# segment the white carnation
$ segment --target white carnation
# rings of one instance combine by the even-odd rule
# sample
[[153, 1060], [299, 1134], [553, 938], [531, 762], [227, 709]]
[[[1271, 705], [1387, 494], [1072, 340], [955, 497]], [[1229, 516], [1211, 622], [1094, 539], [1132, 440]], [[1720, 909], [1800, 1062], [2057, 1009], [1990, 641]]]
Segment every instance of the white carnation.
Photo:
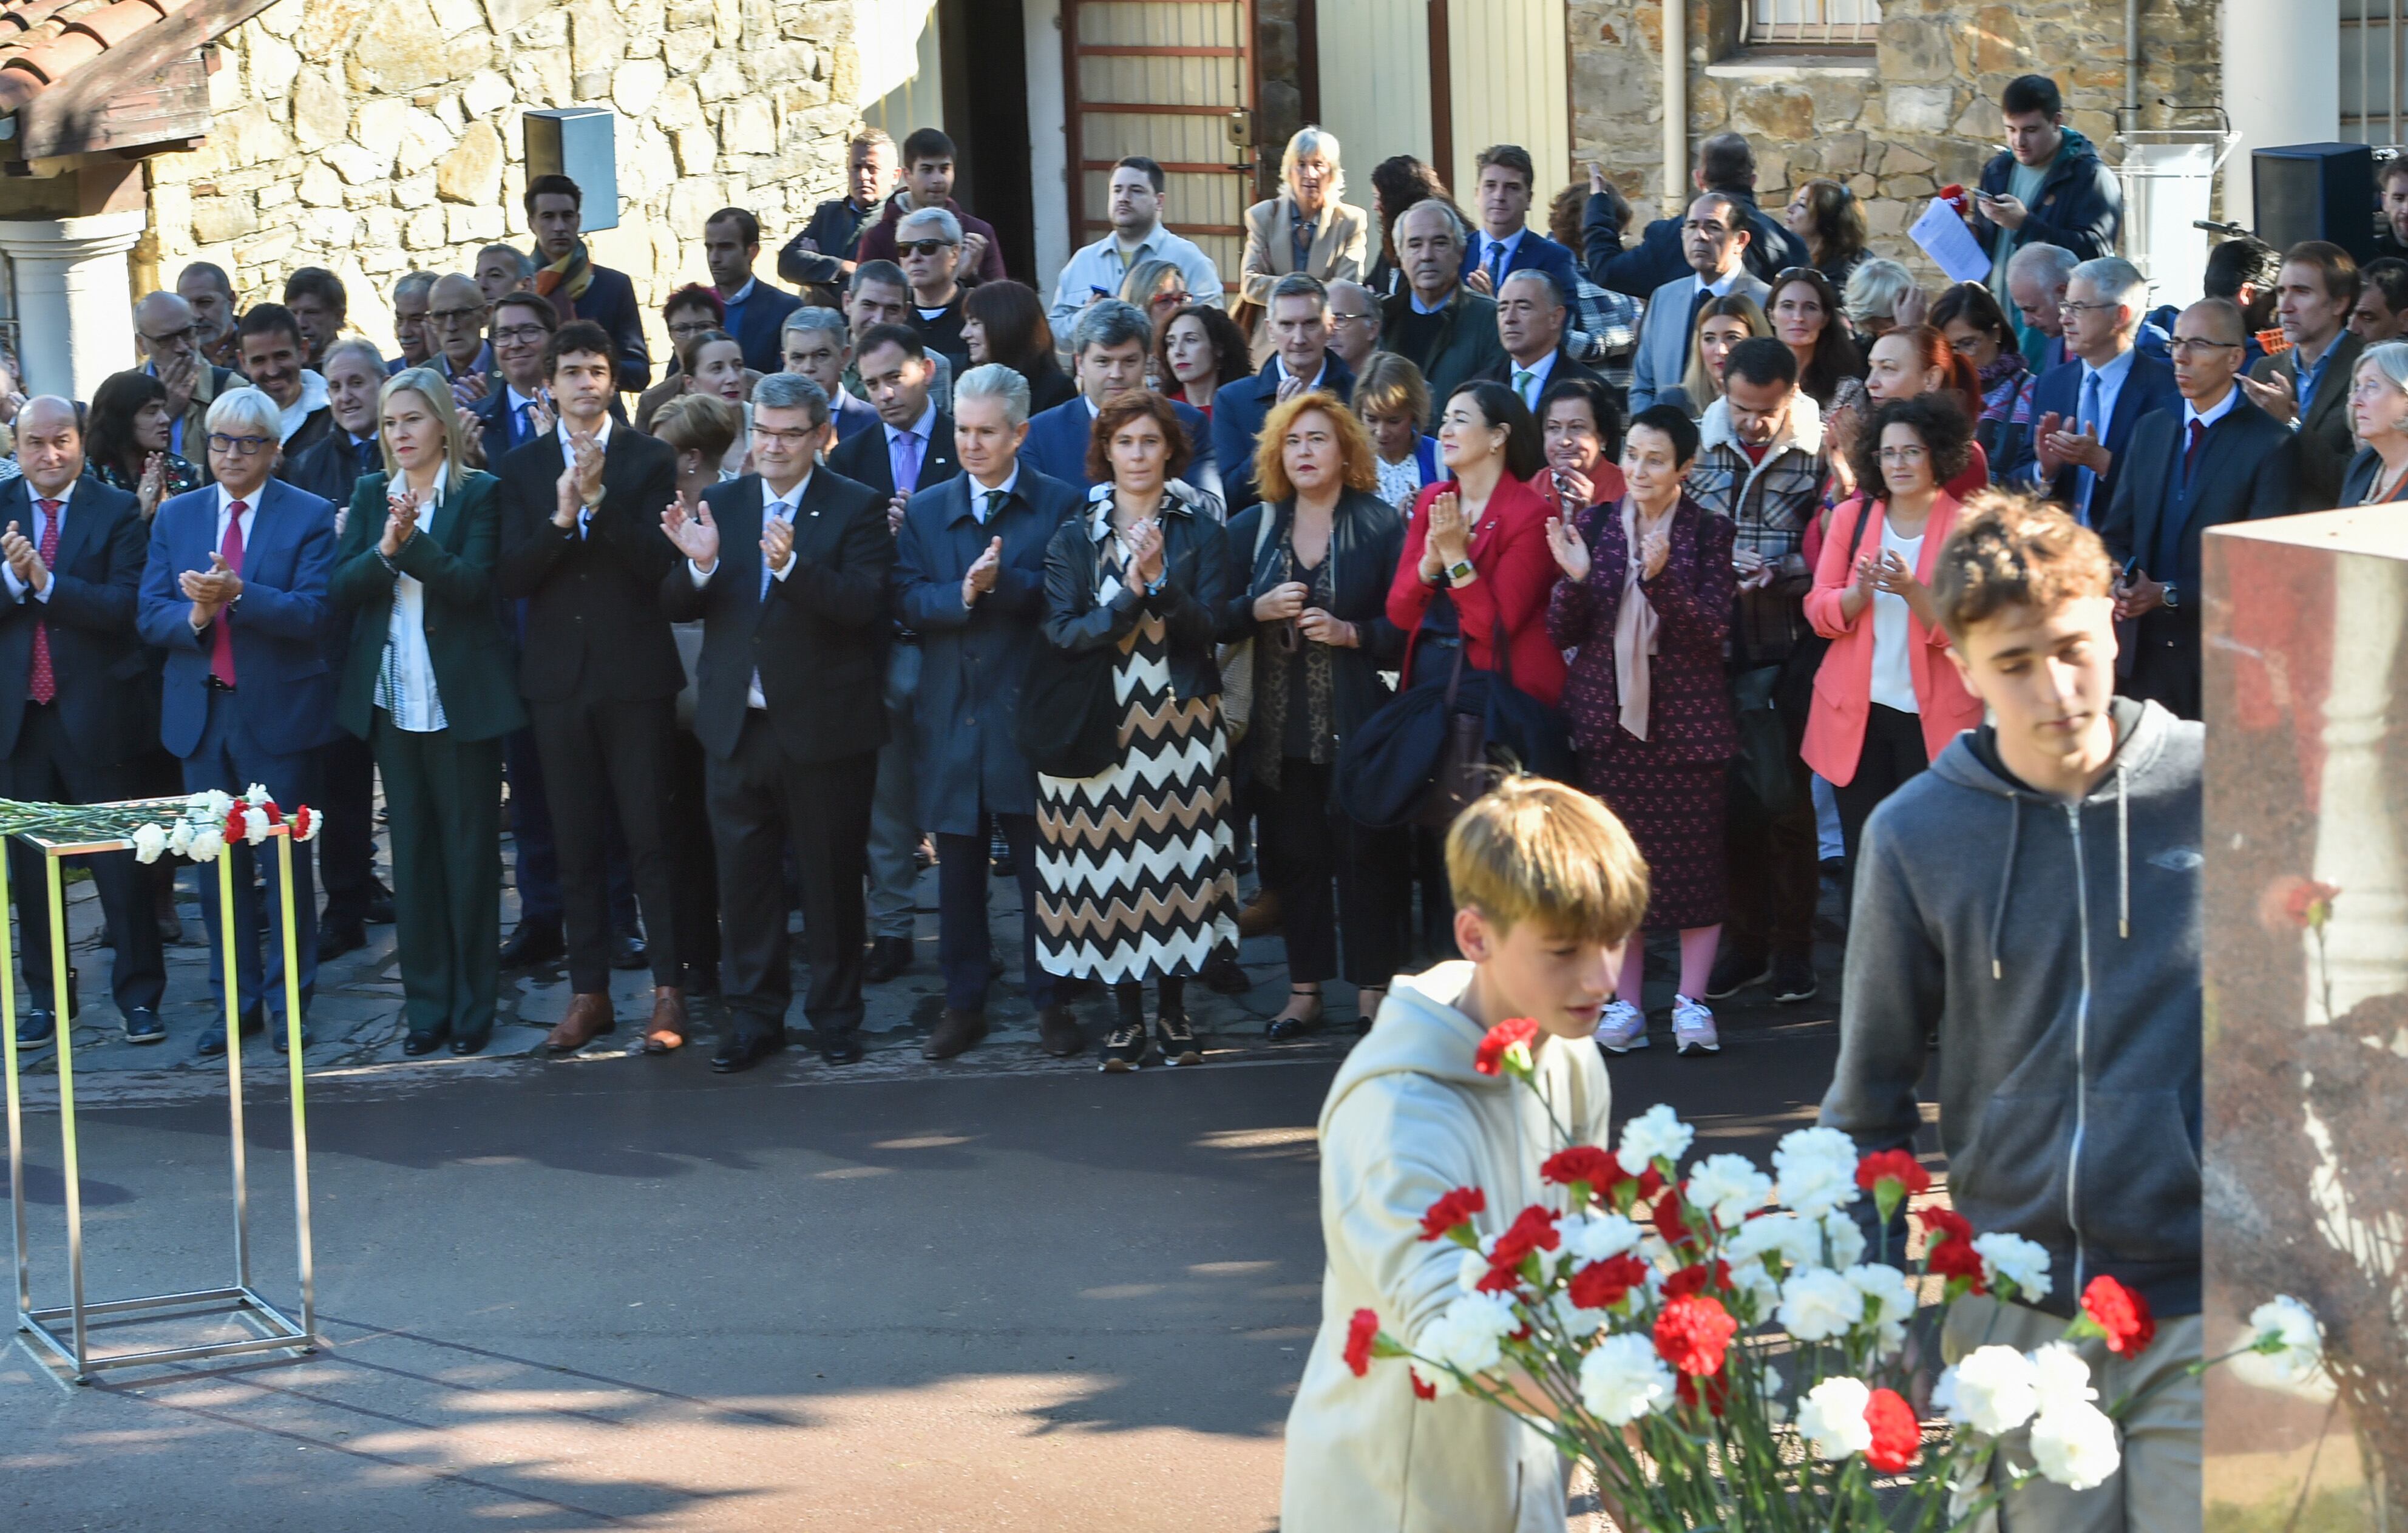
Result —
[[1731, 1266], [1729, 1269], [1731, 1282], [1742, 1301], [1742, 1308], [1747, 1317], [1757, 1320], [1769, 1317], [1779, 1301], [1781, 1287], [1760, 1260], [1752, 1258]]
[[1995, 1289], [2002, 1280], [2014, 1285], [2014, 1297], [2027, 1303], [2035, 1303], [2046, 1297], [2053, 1287], [2049, 1274], [2050, 1261], [2046, 1249], [2025, 1238], [2002, 1231], [1977, 1235], [1971, 1244], [1983, 1260], [1986, 1283]]
[[1579, 1375], [1582, 1402], [1586, 1410], [1607, 1425], [1618, 1426], [1663, 1409], [1675, 1397], [1676, 1380], [1646, 1336], [1620, 1333], [1607, 1338], [1583, 1358]]
[[1870, 1449], [1872, 1438], [1866, 1411], [1870, 1400], [1870, 1390], [1862, 1381], [1839, 1375], [1817, 1383], [1799, 1402], [1796, 1425], [1817, 1458], [1827, 1461], [1842, 1460]]
[[179, 857], [187, 856], [194, 841], [194, 827], [189, 821], [179, 820], [169, 831], [167, 837], [167, 849]]
[[1904, 1350], [1907, 1327], [1917, 1309], [1918, 1299], [1913, 1284], [1899, 1269], [1884, 1265], [1854, 1264], [1846, 1269], [1845, 1278], [1866, 1297], [1868, 1318], [1877, 1322], [1877, 1350], [1885, 1357]]
[[1827, 1247], [1829, 1265], [1842, 1269], [1860, 1264], [1866, 1252], [1866, 1240], [1862, 1229], [1851, 1215], [1836, 1211], [1825, 1215], [1820, 1222]]
[[2285, 1295], [2257, 1306], [2248, 1321], [2258, 1345], [2270, 1350], [2244, 1353], [2231, 1360], [2231, 1371], [2247, 1384], [2320, 1401], [2331, 1399], [2336, 1386], [2322, 1364], [2322, 1328], [2314, 1312], [2299, 1300]]
[[243, 795], [244, 801], [253, 809], [263, 808], [270, 799], [269, 792], [263, 783], [252, 782]]
[[1792, 1131], [1782, 1139], [1772, 1156], [1780, 1202], [1810, 1217], [1849, 1205], [1861, 1196], [1854, 1179], [1858, 1158], [1853, 1139], [1841, 1130], [1820, 1126]]
[[1552, 1327], [1560, 1335], [1582, 1340], [1602, 1328], [1608, 1317], [1603, 1310], [1584, 1309], [1572, 1303], [1568, 1291], [1558, 1290], [1547, 1300], [1548, 1317]]
[[1694, 1128], [1681, 1121], [1669, 1104], [1658, 1103], [1625, 1125], [1617, 1156], [1624, 1168], [1636, 1176], [1658, 1158], [1676, 1163], [1686, 1153], [1694, 1139]]
[[2120, 1466], [2120, 1454], [2114, 1422], [2093, 1405], [2076, 1402], [2041, 1412], [2033, 1422], [2029, 1435], [2029, 1450], [2038, 1470], [2048, 1480], [2076, 1491], [2091, 1490], [2114, 1475]]
[[222, 831], [214, 826], [204, 826], [193, 835], [187, 854], [194, 861], [204, 863], [215, 861], [225, 850]]
[[1619, 1213], [1597, 1215], [1575, 1215], [1566, 1217], [1557, 1224], [1563, 1249], [1583, 1263], [1600, 1261], [1637, 1249], [1645, 1233], [1639, 1225]]
[[1741, 1225], [1748, 1213], [1763, 1207], [1772, 1191], [1772, 1180], [1742, 1155], [1723, 1153], [1708, 1156], [1691, 1168], [1685, 1195], [1693, 1205], [1708, 1210], [1716, 1225], [1726, 1230]]
[[2037, 1414], [2045, 1417], [2054, 1411], [2087, 1405], [2099, 1397], [2092, 1384], [2091, 1368], [2076, 1349], [2067, 1342], [2055, 1340], [2028, 1354], [2034, 1368], [2034, 1389]]
[[244, 839], [247, 844], [255, 845], [265, 839], [270, 828], [265, 814], [254, 807], [244, 818]]
[[1458, 1252], [1459, 1268], [1456, 1280], [1458, 1288], [1465, 1293], [1474, 1292], [1478, 1283], [1488, 1272], [1490, 1266], [1487, 1256], [1477, 1249], [1464, 1248]]
[[1784, 1328], [1798, 1340], [1811, 1342], [1828, 1340], [1842, 1336], [1864, 1317], [1865, 1296], [1841, 1273], [1817, 1268], [1796, 1274], [1784, 1282], [1778, 1318]]
[[[1502, 1360], [1501, 1339], [1522, 1327], [1510, 1298], [1503, 1295], [1470, 1293], [1457, 1296], [1423, 1331], [1416, 1351], [1436, 1362], [1452, 1366], [1465, 1374], [1475, 1374], [1497, 1366]], [[1442, 1392], [1448, 1392], [1448, 1382], [1443, 1375], [1436, 1382]]]
[[137, 862], [146, 865], [155, 863], [168, 847], [168, 833], [162, 827], [154, 823], [142, 824], [133, 834], [131, 838]]
[[1995, 1438], [2014, 1430], [2031, 1418], [2036, 1405], [2035, 1368], [2030, 1359], [2012, 1346], [1984, 1345], [1943, 1372], [1933, 1389], [1932, 1403], [1945, 1411], [1951, 1421]]
[[1727, 1257], [1734, 1262], [1777, 1254], [1786, 1268], [1794, 1269], [1820, 1265], [1821, 1242], [1816, 1227], [1793, 1212], [1776, 1211], [1745, 1222], [1726, 1241]]

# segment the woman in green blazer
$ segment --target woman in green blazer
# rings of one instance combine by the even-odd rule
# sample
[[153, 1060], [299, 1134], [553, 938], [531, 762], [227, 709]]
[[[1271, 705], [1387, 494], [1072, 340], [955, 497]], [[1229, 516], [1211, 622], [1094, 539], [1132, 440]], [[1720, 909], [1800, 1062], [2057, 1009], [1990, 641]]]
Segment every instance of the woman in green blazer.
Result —
[[492, 580], [499, 537], [498, 480], [469, 466], [464, 428], [448, 383], [433, 370], [413, 367], [387, 381], [379, 402], [385, 472], [362, 477], [356, 485], [330, 582], [332, 600], [354, 626], [337, 697], [338, 721], [351, 732], [371, 742], [384, 788], [391, 829], [396, 925], [409, 1055], [428, 1053], [449, 1038], [454, 1054], [474, 1054], [485, 1045], [494, 1021], [498, 985], [499, 808], [504, 738], [526, 724], [514, 682], [517, 666], [499, 622]]

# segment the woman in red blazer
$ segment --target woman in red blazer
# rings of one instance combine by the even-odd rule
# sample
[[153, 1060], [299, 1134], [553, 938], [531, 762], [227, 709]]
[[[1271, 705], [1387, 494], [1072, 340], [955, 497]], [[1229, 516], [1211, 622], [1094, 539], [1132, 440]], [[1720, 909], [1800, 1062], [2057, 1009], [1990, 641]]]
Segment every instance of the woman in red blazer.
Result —
[[[1485, 381], [1461, 385], [1445, 404], [1437, 439], [1448, 478], [1425, 488], [1415, 500], [1387, 605], [1388, 619], [1409, 635], [1403, 670], [1408, 686], [1445, 682], [1459, 648], [1468, 667], [1508, 675], [1513, 686], [1552, 708], [1557, 704], [1566, 680], [1566, 665], [1546, 631], [1546, 611], [1557, 571], [1544, 531], [1551, 507], [1526, 481], [1544, 467], [1540, 432], [1528, 409], [1510, 388]], [[1500, 628], [1505, 639], [1505, 662], [1500, 667], [1496, 642]]]
[[1978, 725], [1984, 709], [1963, 684], [1948, 654], [1948, 636], [1936, 616], [1928, 583], [1938, 553], [1956, 523], [1959, 503], [1940, 486], [1961, 470], [1971, 447], [1971, 427], [1963, 411], [1944, 396], [1924, 395], [1880, 406], [1852, 451], [1858, 484], [1882, 491], [1878, 500], [1860, 494], [1835, 509], [1805, 604], [1807, 620], [1832, 643], [1815, 677], [1802, 753], [1806, 763], [1834, 786], [1847, 856], [1853, 865], [1866, 820], [1883, 798], [1927, 766], [1956, 732]]

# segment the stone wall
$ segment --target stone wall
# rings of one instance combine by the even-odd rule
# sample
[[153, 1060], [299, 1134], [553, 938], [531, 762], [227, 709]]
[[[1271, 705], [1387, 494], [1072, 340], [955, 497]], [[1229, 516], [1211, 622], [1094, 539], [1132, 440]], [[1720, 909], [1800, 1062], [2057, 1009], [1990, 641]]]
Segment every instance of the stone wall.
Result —
[[[133, 258], [137, 291], [169, 281], [187, 260], [213, 260], [232, 270], [244, 303], [279, 299], [284, 275], [301, 265], [327, 265], [346, 281], [352, 327], [392, 351], [389, 287], [407, 269], [469, 272], [478, 248], [499, 239], [526, 245], [521, 114], [530, 108], [590, 104], [616, 110], [620, 223], [589, 238], [595, 261], [628, 272], [648, 308], [681, 283], [707, 278], [700, 249], [703, 220], [722, 205], [752, 208], [764, 225], [764, 267], [817, 201], [838, 193], [847, 133], [856, 119], [853, 0], [282, 0], [227, 37], [211, 85], [213, 127], [202, 149], [149, 161], [151, 228]], [[653, 335], [652, 356], [666, 355], [666, 335]]]
[[[1873, 250], [1931, 270], [1903, 233], [1940, 184], [1971, 184], [2000, 141], [1997, 93], [2015, 75], [2039, 71], [2055, 77], [2066, 95], [2070, 122], [2114, 163], [2115, 111], [2124, 94], [2122, 0], [1887, 0], [1871, 55], [1810, 60], [1800, 52], [1742, 49], [1742, 0], [1688, 0], [1689, 142], [1727, 128], [1745, 133], [1757, 149], [1761, 201], [1778, 208], [1794, 183], [1821, 175], [1842, 179], [1865, 200]], [[1653, 212], [1662, 193], [1661, 0], [1570, 0], [1575, 159], [1599, 161], [1636, 205]], [[2217, 7], [2203, 0], [2143, 0], [2141, 17], [2143, 127], [2204, 126], [2212, 120], [2194, 112], [2170, 122], [2160, 96], [2188, 107], [2213, 106], [2221, 94]]]

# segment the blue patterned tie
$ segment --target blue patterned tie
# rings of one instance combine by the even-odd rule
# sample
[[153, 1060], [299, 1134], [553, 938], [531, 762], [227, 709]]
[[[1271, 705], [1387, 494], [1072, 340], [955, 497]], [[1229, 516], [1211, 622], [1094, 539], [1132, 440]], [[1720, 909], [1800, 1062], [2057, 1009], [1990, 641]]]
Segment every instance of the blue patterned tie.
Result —
[[[2096, 369], [2086, 369], [2078, 430], [2094, 431], [2100, 425], [2100, 376]], [[2086, 466], [2077, 469], [2076, 517], [2085, 526], [2091, 525], [2090, 507], [2096, 483], [2096, 473]], [[2103, 431], [2097, 431], [2098, 435], [2103, 438]]]

